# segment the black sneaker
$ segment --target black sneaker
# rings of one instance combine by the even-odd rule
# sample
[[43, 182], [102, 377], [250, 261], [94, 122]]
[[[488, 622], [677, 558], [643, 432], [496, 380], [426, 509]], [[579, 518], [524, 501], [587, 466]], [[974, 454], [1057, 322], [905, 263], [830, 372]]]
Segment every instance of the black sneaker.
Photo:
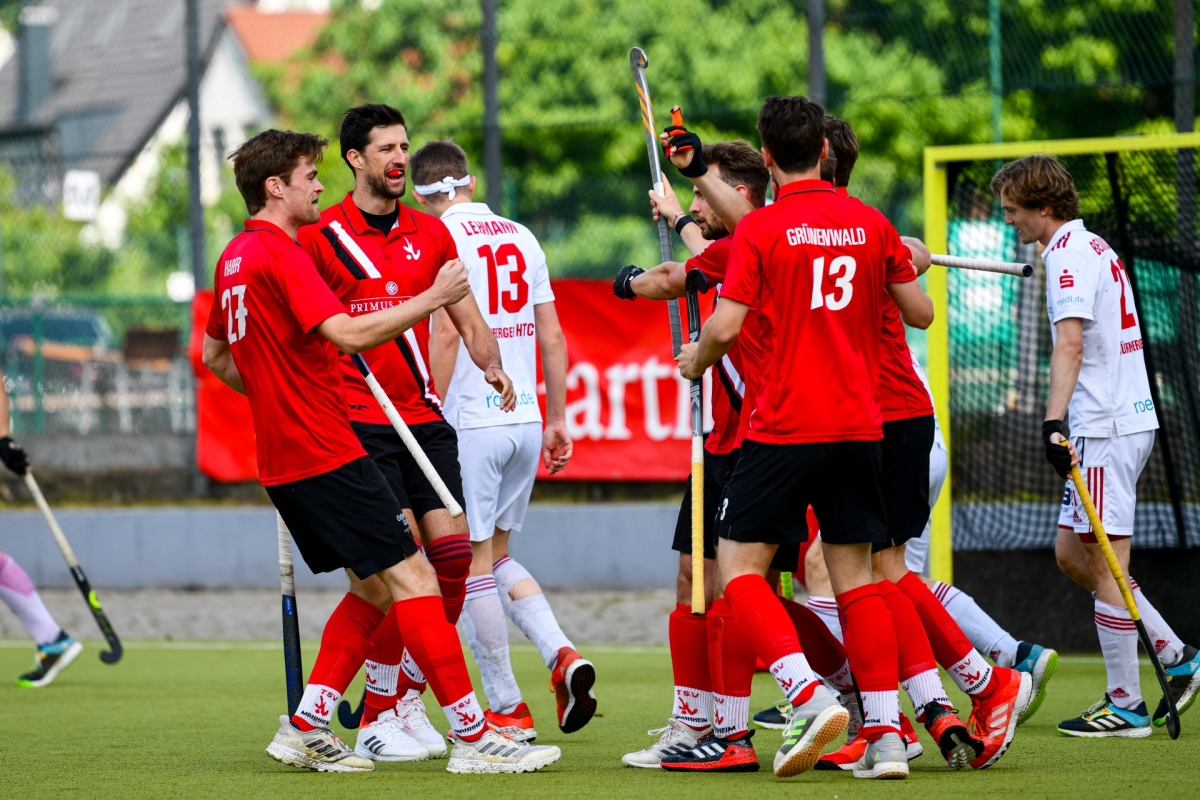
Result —
[[754, 724], [762, 728], [782, 730], [786, 726], [787, 722], [786, 712], [790, 707], [790, 702], [784, 699], [772, 707], [759, 712], [753, 715], [752, 720]]
[[[1200, 683], [1200, 651], [1194, 646], [1185, 646], [1181, 659], [1173, 666], [1164, 669], [1168, 682], [1168, 687], [1180, 716], [1195, 702]], [[1152, 719], [1152, 724], [1157, 727], [1163, 727], [1167, 713], [1167, 704], [1165, 698], [1161, 698]]]
[[1152, 732], [1150, 718], [1143, 700], [1135, 708], [1127, 710], [1116, 706], [1107, 694], [1104, 698], [1076, 718], [1065, 721], [1059, 724], [1057, 729], [1059, 733], [1070, 736], [1089, 738], [1121, 737], [1126, 738], [1142, 738], [1150, 736]]
[[670, 771], [747, 772], [755, 772], [760, 769], [756, 753], [750, 741], [755, 732], [749, 730], [745, 735], [736, 739], [720, 739], [711, 734], [701, 738], [692, 749], [682, 754], [663, 757], [659, 764], [662, 769]]
[[59, 673], [73, 662], [83, 649], [83, 645], [73, 639], [62, 630], [55, 641], [37, 647], [34, 669], [20, 676], [16, 682], [16, 686], [29, 688], [44, 687], [53, 681]]

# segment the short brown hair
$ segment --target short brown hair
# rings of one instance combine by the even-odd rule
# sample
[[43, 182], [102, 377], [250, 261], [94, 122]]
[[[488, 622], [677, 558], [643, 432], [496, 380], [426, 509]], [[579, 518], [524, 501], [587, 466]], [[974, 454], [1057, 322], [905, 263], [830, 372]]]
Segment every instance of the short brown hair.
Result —
[[765, 205], [766, 192], [770, 177], [762, 155], [743, 139], [702, 146], [702, 155], [706, 162], [719, 168], [722, 181], [733, 187], [744, 185], [749, 193], [749, 199], [756, 209]]
[[757, 125], [763, 147], [771, 154], [773, 160], [783, 172], [796, 174], [807, 171], [818, 164], [825, 138], [824, 127], [824, 109], [821, 104], [809, 101], [805, 96], [769, 97], [760, 112]]
[[846, 187], [859, 154], [859, 144], [853, 128], [845, 121], [827, 114], [824, 118], [825, 136], [829, 143], [829, 156], [834, 161], [833, 178], [831, 182], [837, 187]]
[[267, 197], [264, 181], [272, 177], [278, 177], [290, 184], [291, 174], [303, 158], [308, 158], [314, 164], [319, 164], [329, 140], [310, 133], [270, 129], [257, 134], [235, 150], [230, 157], [233, 162], [236, 183], [251, 216], [265, 208]]
[[1038, 209], [1048, 207], [1057, 219], [1068, 221], [1078, 218], [1080, 207], [1079, 196], [1069, 172], [1055, 157], [1047, 155], [1029, 155], [1004, 165], [992, 179], [991, 188], [994, 195], [999, 197], [1002, 191], [1021, 207]]
[[378, 127], [388, 127], [396, 125], [407, 127], [402, 113], [394, 107], [384, 104], [365, 104], [348, 109], [344, 114], [339, 134], [341, 154], [347, 165], [354, 171], [348, 159], [348, 151], [353, 150], [364, 153], [370, 141], [372, 131]]
[[464, 178], [469, 174], [467, 156], [463, 149], [450, 139], [428, 142], [411, 155], [409, 162], [409, 168], [414, 185], [426, 185], [438, 182], [447, 177], [456, 178]]

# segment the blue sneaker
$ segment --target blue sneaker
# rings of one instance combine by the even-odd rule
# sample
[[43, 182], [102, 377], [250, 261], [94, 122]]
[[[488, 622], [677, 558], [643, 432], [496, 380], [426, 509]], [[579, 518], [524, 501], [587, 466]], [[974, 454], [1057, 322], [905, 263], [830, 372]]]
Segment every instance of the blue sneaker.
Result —
[[[1168, 688], [1175, 702], [1178, 711], [1181, 716], [1195, 701], [1197, 692], [1200, 687], [1200, 650], [1192, 646], [1185, 646], [1182, 657], [1177, 664], [1164, 670], [1168, 681]], [[1161, 699], [1153, 717], [1153, 725], [1160, 728], [1164, 725], [1167, 712], [1166, 699]]]
[[1056, 672], [1059, 658], [1056, 651], [1033, 643], [1019, 642], [1013, 668], [1020, 672], [1030, 673], [1032, 680], [1033, 699], [1026, 711], [1019, 718], [1017, 724], [1021, 725], [1033, 716], [1041, 706], [1046, 696], [1046, 687]]
[[1057, 729], [1059, 733], [1069, 736], [1091, 738], [1121, 737], [1126, 738], [1141, 738], [1148, 737], [1152, 734], [1151, 721], [1145, 704], [1143, 700], [1133, 709], [1128, 710], [1117, 707], [1106, 694], [1103, 700], [1092, 706], [1079, 717], [1060, 723]]
[[44, 687], [53, 681], [61, 671], [71, 664], [78, 656], [84, 647], [61, 630], [59, 636], [54, 642], [38, 646], [33, 670], [20, 676], [16, 682], [16, 686], [28, 688]]

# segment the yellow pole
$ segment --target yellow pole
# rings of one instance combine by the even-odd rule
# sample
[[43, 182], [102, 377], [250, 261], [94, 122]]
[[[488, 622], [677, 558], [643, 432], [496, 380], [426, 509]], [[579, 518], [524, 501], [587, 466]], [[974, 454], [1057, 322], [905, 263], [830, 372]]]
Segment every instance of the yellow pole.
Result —
[[[927, 373], [951, 466], [953, 461], [950, 416], [948, 297], [947, 270], [935, 267], [926, 272], [926, 290], [934, 303], [935, 321], [927, 332]], [[947, 253], [947, 176], [944, 164], [936, 161], [932, 152], [927, 148], [924, 163], [924, 189], [925, 245], [934, 253]], [[951, 539], [952, 516], [951, 510], [952, 471], [949, 467], [938, 502], [932, 509], [929, 560], [930, 576], [950, 584], [953, 578]]]

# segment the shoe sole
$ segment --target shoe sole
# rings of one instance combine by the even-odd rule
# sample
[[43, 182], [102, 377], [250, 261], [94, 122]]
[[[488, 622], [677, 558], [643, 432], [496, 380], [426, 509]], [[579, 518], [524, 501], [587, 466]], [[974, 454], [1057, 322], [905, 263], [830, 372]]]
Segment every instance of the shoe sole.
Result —
[[1105, 738], [1145, 738], [1152, 735], [1152, 728], [1148, 726], [1143, 728], [1138, 728], [1118, 731], [1092, 732], [1088, 732], [1065, 730], [1061, 727], [1057, 728], [1057, 732], [1062, 735], [1074, 738], [1088, 738], [1092, 739]]
[[759, 771], [760, 767], [756, 756], [745, 756], [743, 760], [732, 763], [728, 762], [716, 762], [681, 764], [661, 764], [660, 768], [667, 772], [719, 772], [736, 773], [755, 772]]
[[754, 725], [759, 728], [770, 730], [781, 730], [785, 728], [787, 724], [763, 723], [755, 720]]
[[489, 762], [451, 758], [447, 765], [447, 771], [456, 774], [492, 774], [533, 772], [541, 769], [555, 762], [561, 758], [561, 751], [552, 756], [538, 761], [518, 764]]
[[853, 774], [855, 778], [882, 780], [903, 780], [907, 779], [909, 772], [907, 764], [899, 762], [883, 762], [876, 764], [871, 770], [861, 770], [855, 767]]
[[646, 764], [627, 761], [626, 757], [622, 757], [622, 763], [625, 767], [647, 769], [661, 769], [661, 763]]
[[1046, 687], [1055, 674], [1058, 666], [1058, 652], [1047, 649], [1037, 661], [1031, 674], [1034, 688], [1036, 687], [1034, 697], [1025, 713], [1019, 718], [1017, 724], [1021, 725], [1033, 716], [1040, 708], [1045, 699], [1046, 693]]
[[[1200, 670], [1192, 675], [1191, 680], [1187, 688], [1182, 695], [1183, 702], [1176, 704], [1177, 710], [1180, 716], [1192, 706], [1196, 699], [1198, 691], [1200, 688]], [[1165, 724], [1165, 716], [1164, 717], [1153, 719], [1152, 724], [1156, 727], [1163, 727]]]
[[373, 771], [373, 767], [364, 768], [334, 763], [318, 761], [310, 758], [304, 753], [277, 743], [272, 742], [266, 750], [267, 754], [274, 759], [287, 765], [318, 772], [368, 772]]
[[1028, 673], [1020, 673], [1021, 677], [1019, 690], [1013, 701], [1013, 710], [1010, 715], [1008, 725], [1006, 730], [1004, 743], [992, 757], [984, 764], [975, 768], [979, 770], [986, 769], [995, 764], [1005, 753], [1013, 740], [1019, 714], [1028, 709], [1032, 698], [1032, 676]]
[[[824, 747], [845, 731], [850, 715], [841, 706], [834, 704], [817, 715], [810, 730], [774, 770], [776, 777], [785, 778], [794, 776], [812, 769], [818, 761]], [[806, 745], [804, 741], [811, 733], [812, 738]]]
[[576, 732], [585, 726], [595, 714], [597, 702], [591, 691], [596, 679], [594, 665], [581, 657], [569, 666], [563, 681], [567, 687], [569, 700], [559, 726], [563, 733], [568, 734]]
[[538, 735], [536, 729], [524, 729], [513, 726], [494, 727], [489, 724], [488, 727], [492, 730], [505, 734], [517, 742], [529, 744], [534, 743]]
[[22, 680], [17, 680], [17, 686], [24, 688], [40, 688], [48, 685], [67, 667], [76, 659], [83, 650], [83, 646], [80, 642], [76, 641], [64, 652], [43, 678], [34, 681]]
[[970, 743], [965, 740], [969, 733], [960, 734], [956, 731], [949, 731], [946, 735], [950, 738], [951, 746], [941, 751], [951, 770], [958, 770], [969, 769], [972, 761], [980, 755]]
[[428, 751], [422, 750], [423, 755], [401, 756], [386, 755], [376, 754], [357, 743], [353, 751], [358, 755], [372, 761], [397, 762], [407, 762], [424, 761], [430, 759], [430, 755]]

